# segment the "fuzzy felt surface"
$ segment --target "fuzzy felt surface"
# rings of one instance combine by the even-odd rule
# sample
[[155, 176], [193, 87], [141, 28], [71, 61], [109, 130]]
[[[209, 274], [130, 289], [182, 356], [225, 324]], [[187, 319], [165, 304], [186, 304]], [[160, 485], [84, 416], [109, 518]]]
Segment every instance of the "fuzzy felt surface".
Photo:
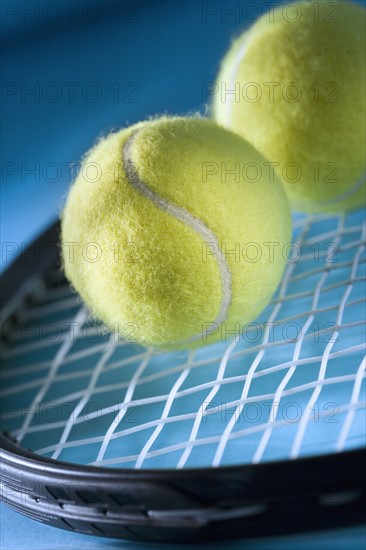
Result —
[[[218, 90], [213, 99], [212, 114], [217, 121], [242, 135], [274, 163], [294, 209], [312, 212], [349, 210], [363, 205], [365, 201], [365, 152], [366, 148], [365, 109], [365, 8], [350, 2], [305, 1], [280, 7], [264, 15], [245, 33], [235, 40], [223, 61], [217, 80]], [[225, 89], [234, 90], [238, 93], [225, 95]]]
[[267, 304], [279, 282], [285, 265], [283, 247], [291, 240], [291, 225], [288, 201], [278, 179], [271, 176], [266, 160], [240, 137], [207, 119], [178, 117], [152, 120], [109, 135], [95, 146], [85, 158], [79, 174], [70, 191], [62, 217], [62, 246], [63, 264], [67, 277], [94, 314], [122, 336], [133, 335], [134, 341], [161, 349], [196, 347], [231, 336], [227, 332], [241, 330], [246, 323], [253, 320]]

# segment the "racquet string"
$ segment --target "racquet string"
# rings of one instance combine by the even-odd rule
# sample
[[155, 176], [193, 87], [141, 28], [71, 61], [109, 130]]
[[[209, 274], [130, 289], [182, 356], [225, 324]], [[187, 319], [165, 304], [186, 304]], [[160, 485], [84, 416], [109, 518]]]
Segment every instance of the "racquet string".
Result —
[[2, 426], [25, 447], [45, 456], [74, 463], [133, 468], [182, 468], [254, 463], [341, 451], [365, 445], [365, 222], [363, 213], [359, 211], [345, 216], [299, 216], [294, 221], [294, 244], [283, 252], [289, 259], [282, 282], [272, 301], [256, 322], [242, 327], [239, 342], [223, 334], [224, 341], [199, 350], [160, 353], [117, 338], [90, 316], [58, 270], [30, 278], [3, 311], [1, 388]]

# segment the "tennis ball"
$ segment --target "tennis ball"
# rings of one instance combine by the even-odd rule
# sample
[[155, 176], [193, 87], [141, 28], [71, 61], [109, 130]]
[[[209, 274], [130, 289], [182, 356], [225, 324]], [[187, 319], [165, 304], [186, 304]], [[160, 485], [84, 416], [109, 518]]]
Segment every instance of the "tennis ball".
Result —
[[344, 211], [362, 206], [365, 200], [365, 31], [366, 25], [364, 8], [351, 2], [302, 1], [279, 7], [264, 15], [246, 32], [236, 39], [222, 63], [218, 77], [212, 104], [212, 116], [219, 123], [232, 129], [253, 144], [273, 165], [283, 183], [293, 208], [302, 211]]
[[287, 198], [278, 179], [273, 177], [265, 159], [240, 137], [207, 119], [163, 117], [141, 123], [109, 135], [98, 143], [88, 154], [70, 191], [62, 216], [62, 257], [66, 276], [94, 314], [123, 338], [160, 349], [193, 348], [241, 333], [245, 324], [255, 318], [267, 304], [279, 282], [285, 263], [283, 251], [290, 238], [290, 216]]

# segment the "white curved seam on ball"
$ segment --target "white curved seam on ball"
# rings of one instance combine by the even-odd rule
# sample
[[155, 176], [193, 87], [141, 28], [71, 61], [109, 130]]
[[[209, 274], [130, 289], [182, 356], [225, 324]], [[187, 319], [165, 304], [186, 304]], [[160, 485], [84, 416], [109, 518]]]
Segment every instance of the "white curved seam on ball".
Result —
[[332, 204], [333, 203], [337, 203], [339, 202], [347, 199], [357, 192], [360, 188], [361, 189], [365, 182], [366, 176], [366, 172], [364, 172], [364, 174], [353, 184], [351, 188], [344, 192], [340, 195], [336, 197], [326, 201], [321, 201], [323, 204], [328, 203]]
[[[333, 204], [337, 204], [337, 203], [347, 199], [360, 190], [365, 183], [366, 175], [366, 171], [352, 186], [351, 188], [339, 195], [331, 199], [325, 199], [321, 201], [316, 201], [322, 205]], [[301, 211], [301, 203], [296, 203], [296, 205]]]
[[[134, 164], [130, 157], [130, 151], [134, 140], [136, 136], [141, 130], [135, 130], [131, 135], [123, 146], [122, 157], [125, 170], [129, 183], [157, 207], [170, 214], [190, 227], [204, 239], [211, 247], [213, 243], [218, 252], [214, 252], [218, 265], [221, 279], [222, 299], [219, 312], [216, 318], [210, 325], [219, 326], [228, 318], [228, 311], [232, 301], [232, 279], [231, 272], [227, 263], [225, 255], [221, 250], [218, 239], [213, 232], [206, 226], [204, 222], [184, 209], [171, 203], [167, 200], [159, 196], [142, 181], [140, 179], [135, 169]], [[207, 330], [190, 338], [183, 341], [188, 343], [203, 338], [211, 332]]]
[[[241, 63], [246, 53], [248, 45], [248, 37], [246, 36], [234, 59], [232, 66], [232, 69], [229, 74], [228, 82], [229, 90], [235, 89], [235, 85], [238, 71]], [[233, 100], [230, 95], [230, 100], [225, 102], [225, 110], [224, 108], [225, 116], [225, 121], [223, 125], [230, 126], [231, 122], [232, 114], [232, 106]]]

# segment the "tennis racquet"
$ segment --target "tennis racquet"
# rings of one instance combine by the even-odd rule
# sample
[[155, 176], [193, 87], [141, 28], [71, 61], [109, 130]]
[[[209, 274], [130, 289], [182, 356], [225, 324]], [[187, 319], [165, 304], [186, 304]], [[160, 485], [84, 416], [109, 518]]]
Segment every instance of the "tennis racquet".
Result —
[[295, 216], [293, 241], [286, 251], [287, 267], [279, 289], [266, 309], [256, 321], [245, 326], [239, 336], [223, 335], [221, 342], [197, 350], [163, 353], [140, 347], [132, 336], [120, 340], [93, 318], [70, 288], [59, 267], [59, 223], [52, 226], [8, 268], [2, 277], [1, 390], [1, 499], [11, 507], [36, 520], [60, 528], [93, 535], [162, 542], [185, 542], [271, 535], [331, 528], [364, 522], [366, 505], [365, 436], [365, 214], [360, 211], [345, 215]]

